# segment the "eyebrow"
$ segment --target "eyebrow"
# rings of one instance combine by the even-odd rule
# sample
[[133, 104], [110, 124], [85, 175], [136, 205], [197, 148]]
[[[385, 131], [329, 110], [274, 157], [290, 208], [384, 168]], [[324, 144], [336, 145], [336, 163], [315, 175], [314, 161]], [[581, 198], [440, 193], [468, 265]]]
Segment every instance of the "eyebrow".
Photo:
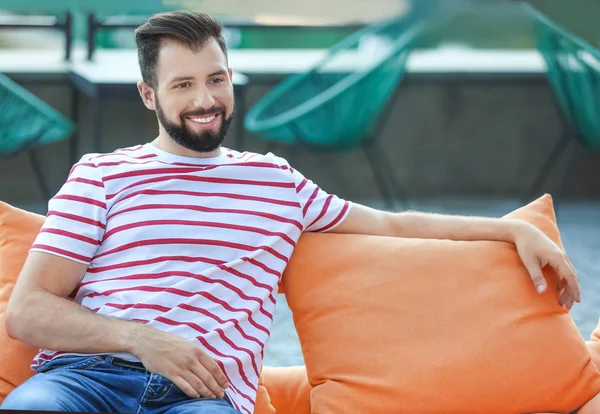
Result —
[[179, 76], [174, 78], [168, 83], [174, 83], [184, 81], [192, 80], [195, 78], [191, 76]]
[[227, 71], [223, 69], [218, 70], [208, 75], [208, 77], [210, 77], [220, 75], [226, 75], [227, 73]]
[[[194, 76], [179, 76], [174, 78], [169, 82], [170, 84], [185, 81], [194, 80]], [[226, 71], [222, 69], [219, 70], [214, 72], [208, 75], [208, 77], [211, 77], [219, 75], [226, 75], [227, 71]]]

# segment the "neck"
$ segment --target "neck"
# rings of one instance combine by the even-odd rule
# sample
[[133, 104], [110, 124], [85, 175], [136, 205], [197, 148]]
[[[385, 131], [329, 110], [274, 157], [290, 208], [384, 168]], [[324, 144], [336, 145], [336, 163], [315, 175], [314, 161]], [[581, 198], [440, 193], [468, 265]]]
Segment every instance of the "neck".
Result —
[[159, 149], [174, 155], [187, 157], [200, 158], [210, 158], [219, 156], [221, 153], [221, 149], [220, 147], [213, 151], [209, 152], [200, 152], [189, 149], [181, 145], [176, 142], [161, 128], [159, 136], [151, 143]]

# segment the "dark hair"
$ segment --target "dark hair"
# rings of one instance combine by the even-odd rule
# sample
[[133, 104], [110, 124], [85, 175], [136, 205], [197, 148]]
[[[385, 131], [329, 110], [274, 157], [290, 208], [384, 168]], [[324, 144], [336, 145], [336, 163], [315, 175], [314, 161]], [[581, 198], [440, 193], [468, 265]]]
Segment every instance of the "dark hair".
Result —
[[221, 23], [208, 14], [196, 11], [174, 11], [155, 14], [143, 24], [136, 29], [135, 35], [138, 52], [138, 60], [143, 81], [154, 88], [156, 84], [156, 69], [160, 48], [164, 40], [169, 39], [179, 42], [192, 50], [196, 51], [213, 38], [217, 41], [225, 56], [227, 56], [227, 46], [222, 31]]

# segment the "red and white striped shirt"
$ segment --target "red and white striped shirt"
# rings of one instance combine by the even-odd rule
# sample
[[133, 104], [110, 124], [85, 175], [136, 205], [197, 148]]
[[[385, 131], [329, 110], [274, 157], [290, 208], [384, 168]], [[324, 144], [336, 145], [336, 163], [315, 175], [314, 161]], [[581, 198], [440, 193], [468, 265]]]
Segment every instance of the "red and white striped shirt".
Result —
[[[238, 410], [248, 413], [253, 411], [264, 348], [269, 336], [280, 278], [302, 231], [328, 231], [343, 221], [350, 208], [350, 203], [327, 193], [290, 166], [284, 159], [268, 154], [241, 153], [224, 148], [219, 156], [212, 158], [194, 158], [177, 156], [160, 150], [150, 143], [105, 154], [86, 155], [72, 169], [68, 179], [57, 195], [50, 201], [46, 221], [31, 250], [54, 254], [89, 265], [77, 291], [75, 301], [101, 315], [138, 321], [196, 342], [217, 361], [230, 381], [229, 395]], [[64, 353], [59, 350], [41, 350], [32, 364], [33, 369]], [[119, 357], [135, 360], [132, 355], [120, 353]]]

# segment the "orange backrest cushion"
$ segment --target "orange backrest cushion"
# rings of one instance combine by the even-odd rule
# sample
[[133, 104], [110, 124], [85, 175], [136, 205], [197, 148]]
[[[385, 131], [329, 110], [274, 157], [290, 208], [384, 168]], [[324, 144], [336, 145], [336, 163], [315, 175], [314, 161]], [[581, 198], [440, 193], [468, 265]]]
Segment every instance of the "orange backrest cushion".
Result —
[[[299, 336], [311, 389], [312, 414], [417, 413], [498, 413], [569, 412], [579, 407], [600, 392], [600, 374], [592, 362], [585, 343], [568, 312], [558, 304], [557, 276], [551, 269], [545, 269], [550, 289], [544, 294], [538, 294], [512, 243], [486, 241], [468, 242], [390, 238], [359, 235], [305, 234], [301, 239], [283, 277], [285, 291]], [[509, 214], [534, 224], [555, 241], [561, 243], [551, 198], [547, 195]]]
[[0, 201], [0, 403], [4, 400], [7, 394], [20, 384], [33, 375], [33, 371], [29, 367], [38, 349], [14, 340], [8, 337], [5, 326], [5, 315], [8, 301], [20, 271], [23, 265], [29, 250], [44, 221], [43, 216], [28, 212], [11, 206]]

